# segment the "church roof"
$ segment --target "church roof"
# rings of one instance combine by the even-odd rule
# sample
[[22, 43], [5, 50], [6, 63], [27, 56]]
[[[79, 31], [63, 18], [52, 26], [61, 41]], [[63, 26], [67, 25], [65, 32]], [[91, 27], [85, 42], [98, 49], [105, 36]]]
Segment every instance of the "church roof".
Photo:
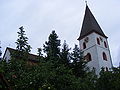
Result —
[[97, 33], [102, 36], [106, 38], [108, 37], [106, 36], [97, 22], [95, 18], [87, 5], [86, 4], [86, 8], [83, 22], [81, 30], [80, 37], [77, 39], [79, 40], [83, 38], [89, 34], [93, 32]]

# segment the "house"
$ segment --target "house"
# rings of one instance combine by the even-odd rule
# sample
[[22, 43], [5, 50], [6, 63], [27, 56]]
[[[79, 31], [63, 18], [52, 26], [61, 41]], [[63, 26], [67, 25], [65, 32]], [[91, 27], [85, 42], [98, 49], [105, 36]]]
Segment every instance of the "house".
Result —
[[[4, 54], [3, 59], [7, 61], [5, 62], [9, 62], [11, 59], [11, 57], [12, 53], [16, 51], [15, 49], [7, 47]], [[28, 54], [28, 58], [27, 63], [32, 64], [30, 65], [35, 64], [39, 62], [38, 60], [38, 56], [33, 54]]]

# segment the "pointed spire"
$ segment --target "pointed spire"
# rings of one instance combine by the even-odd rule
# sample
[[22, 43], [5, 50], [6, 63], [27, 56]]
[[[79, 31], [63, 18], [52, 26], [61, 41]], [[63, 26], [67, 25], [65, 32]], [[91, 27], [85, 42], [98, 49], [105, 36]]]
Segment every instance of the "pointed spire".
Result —
[[77, 39], [79, 40], [83, 38], [89, 34], [93, 32], [94, 32], [106, 38], [108, 37], [106, 36], [97, 22], [95, 18], [91, 12], [87, 4], [86, 3], [86, 8], [83, 22], [81, 30], [80, 37]]

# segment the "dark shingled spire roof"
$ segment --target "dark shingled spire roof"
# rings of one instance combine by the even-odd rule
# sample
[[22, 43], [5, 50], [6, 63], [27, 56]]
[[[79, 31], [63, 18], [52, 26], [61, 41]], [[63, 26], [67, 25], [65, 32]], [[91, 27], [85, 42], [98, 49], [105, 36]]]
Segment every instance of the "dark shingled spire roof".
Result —
[[97, 33], [102, 36], [106, 38], [108, 37], [103, 33], [103, 32], [101, 28], [97, 22], [95, 18], [91, 12], [88, 6], [86, 4], [86, 8], [83, 22], [81, 30], [80, 37], [77, 39], [79, 40], [83, 38], [89, 34], [93, 32]]

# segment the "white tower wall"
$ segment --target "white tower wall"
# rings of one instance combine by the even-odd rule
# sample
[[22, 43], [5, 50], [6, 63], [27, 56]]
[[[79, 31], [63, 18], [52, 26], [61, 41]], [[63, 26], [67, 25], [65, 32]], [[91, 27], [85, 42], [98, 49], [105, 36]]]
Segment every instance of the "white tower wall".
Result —
[[[92, 60], [87, 63], [89, 64], [87, 64], [90, 69], [94, 69], [92, 68], [94, 67], [96, 71], [96, 74], [100, 74], [99, 73], [102, 67], [106, 68], [107, 67], [109, 71], [112, 67], [111, 57], [109, 47], [107, 40], [108, 39], [98, 34], [93, 32], [94, 33], [92, 33], [88, 35], [82, 39], [80, 41], [80, 49], [84, 52], [84, 56], [86, 56], [88, 52], [89, 54], [90, 52]], [[103, 52], [106, 54], [107, 58], [107, 60], [103, 60]], [[83, 45], [84, 41], [86, 44], [86, 48], [84, 49], [83, 50]], [[99, 38], [100, 44], [100, 46], [97, 42], [97, 38]], [[105, 40], [107, 47], [108, 48], [105, 47], [104, 42]], [[86, 42], [85, 41], [86, 37], [88, 41]]]

